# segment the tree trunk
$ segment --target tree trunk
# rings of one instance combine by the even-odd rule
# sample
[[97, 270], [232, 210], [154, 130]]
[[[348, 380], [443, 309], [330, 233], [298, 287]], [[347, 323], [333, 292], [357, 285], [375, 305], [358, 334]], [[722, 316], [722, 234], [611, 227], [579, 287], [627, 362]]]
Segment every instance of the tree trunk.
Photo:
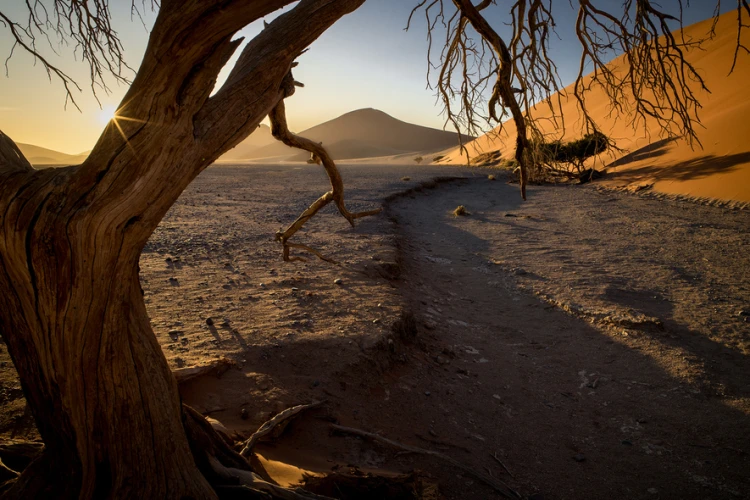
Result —
[[44, 454], [30, 465], [7, 493], [8, 498], [215, 498], [215, 492], [197, 466], [186, 434], [177, 386], [149, 323], [137, 273], [140, 252], [164, 215], [191, 181], [218, 157], [250, 134], [283, 97], [282, 82], [296, 57], [337, 19], [361, 5], [365, 0], [304, 0], [276, 19], [247, 45], [224, 86], [210, 97], [216, 77], [240, 42], [231, 40], [234, 32], [292, 0], [231, 1], [164, 0], [137, 76], [117, 113], [82, 166], [34, 171], [9, 138], [0, 132], [0, 330], [21, 379], [21, 384], [45, 445]]
[[[195, 466], [183, 428], [178, 388], [149, 324], [138, 276], [138, 256], [145, 241], [133, 235], [127, 220], [111, 225], [111, 212], [82, 213], [74, 208], [79, 198], [67, 189], [73, 168], [15, 174], [3, 190], [0, 211], [4, 215], [0, 232], [0, 327], [20, 377], [25, 394], [46, 446], [44, 456], [25, 472], [7, 496], [21, 498], [43, 497], [120, 498], [212, 498], [213, 491]], [[40, 481], [40, 471], [48, 481]]]

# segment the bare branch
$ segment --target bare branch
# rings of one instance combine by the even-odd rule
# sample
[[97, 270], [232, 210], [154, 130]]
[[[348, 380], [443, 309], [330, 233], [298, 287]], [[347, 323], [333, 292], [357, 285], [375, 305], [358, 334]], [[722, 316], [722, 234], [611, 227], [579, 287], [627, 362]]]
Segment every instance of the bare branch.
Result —
[[[271, 123], [271, 130], [274, 137], [288, 146], [310, 152], [317, 163], [322, 163], [331, 183], [332, 190], [327, 192], [302, 213], [285, 231], [281, 231], [276, 234], [276, 238], [283, 246], [283, 256], [285, 261], [291, 260], [288, 249], [292, 246], [305, 249], [316, 255], [323, 260], [331, 261], [309, 247], [297, 244], [293, 245], [288, 243], [289, 239], [310, 219], [322, 208], [333, 200], [342, 216], [353, 226], [355, 219], [380, 213], [380, 208], [368, 211], [356, 213], [349, 212], [345, 205], [343, 180], [333, 160], [322, 145], [303, 137], [291, 133], [288, 128], [285, 111], [285, 106], [283, 98], [274, 108], [269, 115]], [[295, 82], [290, 70], [282, 86], [285, 98], [291, 95], [295, 92]]]
[[[747, 15], [750, 19], [750, 5], [747, 0], [737, 0], [737, 24], [738, 22], [736, 45], [732, 66], [730, 70], [730, 74], [734, 72], [740, 52], [741, 50], [747, 54], [750, 54], [750, 48], [743, 44], [741, 40], [743, 29], [750, 28], [750, 24], [746, 24], [742, 16]], [[714, 16], [717, 17], [718, 13]]]
[[[5, 62], [7, 75], [9, 61], [13, 56], [17, 47], [28, 53], [43, 66], [51, 80], [53, 76], [61, 81], [66, 92], [66, 105], [69, 100], [80, 110], [75, 100], [74, 91], [80, 92], [81, 88], [70, 76], [43, 54], [37, 43], [43, 40], [54, 53], [55, 45], [70, 47], [74, 55], [89, 66], [89, 85], [94, 96], [98, 99], [98, 91], [109, 93], [107, 80], [110, 76], [116, 81], [128, 84], [135, 72], [127, 63], [124, 58], [123, 46], [111, 23], [111, 14], [108, 0], [52, 0], [51, 5], [41, 0], [25, 0], [27, 15], [26, 21], [14, 21], [6, 14], [0, 11], [0, 25], [8, 29], [14, 41]], [[145, 8], [145, 1], [140, 6], [133, 0], [131, 4], [131, 11], [141, 17], [141, 9]], [[156, 8], [156, 2], [151, 2], [151, 9]]]
[[[477, 136], [487, 124], [495, 129], [489, 133], [498, 135], [504, 132], [504, 121], [511, 117], [517, 135], [515, 155], [520, 167], [522, 195], [527, 176], [535, 177], [540, 168], [534, 145], [544, 143], [551, 127], [555, 141], [565, 136], [565, 122], [561, 112], [563, 94], [557, 68], [549, 53], [550, 43], [556, 35], [551, 0], [514, 0], [499, 7], [499, 2], [483, 0], [476, 5], [470, 0], [434, 0], [418, 2], [408, 21], [422, 8], [427, 18], [428, 56], [428, 82], [434, 67], [440, 68], [435, 80], [435, 91], [444, 108], [446, 119], [457, 131], [468, 130]], [[677, 0], [677, 15], [673, 15], [651, 0], [624, 0], [608, 10], [592, 0], [577, 0], [578, 16], [575, 28], [582, 47], [582, 56], [573, 92], [582, 115], [586, 134], [599, 132], [587, 109], [585, 96], [594, 87], [603, 88], [609, 100], [612, 114], [628, 118], [635, 127], [652, 119], [663, 134], [685, 137], [690, 144], [697, 143], [696, 128], [699, 124], [699, 92], [707, 91], [703, 79], [686, 59], [687, 51], [698, 48], [703, 41], [713, 35], [719, 13], [718, 1], [711, 30], [701, 39], [686, 39], [682, 31], [682, 0]], [[483, 10], [495, 6], [509, 14], [511, 35], [505, 39], [491, 26]], [[750, 52], [740, 39], [743, 29], [749, 27], [750, 7], [747, 0], [737, 0], [738, 32], [733, 71], [740, 51]], [[437, 65], [432, 62], [432, 43], [438, 27], [445, 30], [445, 39]], [[445, 5], [450, 3], [456, 8], [447, 11]], [[543, 110], [548, 118], [537, 118]], [[613, 65], [612, 60], [618, 56], [623, 57]], [[593, 69], [592, 78], [584, 76]], [[610, 140], [609, 147], [617, 148]]]

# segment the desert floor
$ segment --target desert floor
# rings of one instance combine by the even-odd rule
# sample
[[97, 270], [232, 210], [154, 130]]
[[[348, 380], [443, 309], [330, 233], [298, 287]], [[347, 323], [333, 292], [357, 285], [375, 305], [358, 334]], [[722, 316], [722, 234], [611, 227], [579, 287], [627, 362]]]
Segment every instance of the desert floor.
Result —
[[[281, 480], [293, 480], [298, 471], [274, 463], [283, 461], [310, 471], [425, 472], [448, 499], [499, 497], [480, 480], [434, 458], [332, 433], [331, 421], [377, 433], [399, 442], [441, 452], [533, 498], [750, 498], [750, 211], [639, 196], [587, 186], [531, 186], [527, 203], [521, 201], [517, 186], [487, 179], [488, 171], [453, 167], [359, 165], [342, 168], [351, 210], [365, 210], [387, 202], [384, 214], [358, 221], [353, 230], [330, 206], [291, 240], [309, 245], [339, 262], [283, 262], [274, 234], [329, 188], [322, 169], [310, 165], [210, 167], [188, 189], [166, 217], [142, 254], [141, 277], [154, 329], [172, 368], [182, 370], [224, 357], [234, 365], [221, 375], [203, 375], [180, 385], [184, 400], [244, 438], [275, 413], [289, 406], [323, 399], [327, 403], [298, 417], [277, 440], [257, 447]], [[0, 343], [0, 437], [34, 437], [35, 431], [5, 346]], [[470, 215], [456, 217], [451, 212], [463, 204]], [[445, 175], [466, 179], [429, 182]]]

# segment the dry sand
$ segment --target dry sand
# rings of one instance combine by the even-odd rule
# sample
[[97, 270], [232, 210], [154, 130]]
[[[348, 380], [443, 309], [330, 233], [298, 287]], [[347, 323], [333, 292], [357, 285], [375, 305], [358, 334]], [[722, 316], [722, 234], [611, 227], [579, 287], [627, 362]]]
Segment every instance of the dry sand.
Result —
[[[405, 454], [355, 438], [330, 435], [330, 421], [379, 433], [402, 442], [441, 452], [504, 481], [524, 495], [542, 495], [534, 498], [742, 498], [750, 495], [750, 361], [750, 261], [748, 212], [638, 197], [586, 187], [531, 187], [528, 202], [522, 204], [515, 187], [487, 179], [487, 171], [439, 167], [360, 165], [343, 169], [352, 209], [364, 210], [437, 175], [462, 175], [469, 180], [412, 191], [392, 201], [387, 214], [361, 221], [353, 231], [332, 209], [313, 220], [297, 238], [342, 262], [341, 267], [322, 262], [283, 263], [273, 235], [328, 187], [319, 166], [211, 167], [195, 181], [165, 218], [143, 253], [141, 276], [155, 332], [173, 369], [188, 367], [226, 356], [236, 364], [219, 378], [209, 374], [181, 385], [184, 400], [245, 437], [272, 414], [290, 405], [326, 399], [326, 405], [301, 417], [275, 442], [259, 446], [266, 458], [317, 471], [427, 472], [446, 498], [493, 498], [493, 493], [476, 479], [423, 455]], [[35, 431], [4, 346], [0, 345], [0, 434], [34, 437]], [[392, 328], [405, 310], [414, 314], [416, 330]], [[451, 211], [464, 204], [471, 215], [456, 218]], [[288, 480], [296, 471], [274, 465]]]
[[[711, 93], [700, 92], [698, 96], [702, 107], [699, 114], [703, 127], [696, 132], [703, 147], [696, 145], [694, 150], [685, 140], [670, 141], [668, 137], [660, 137], [654, 122], [650, 120], [633, 128], [628, 114], [612, 118], [605, 94], [600, 87], [594, 87], [586, 96], [587, 105], [593, 118], [604, 133], [615, 139], [618, 147], [625, 149], [626, 153], [605, 155], [602, 159], [609, 167], [609, 175], [602, 183], [611, 187], [636, 186], [648, 186], [659, 192], [702, 198], [712, 198], [750, 202], [750, 118], [750, 102], [747, 83], [750, 79], [750, 54], [740, 52], [736, 70], [728, 76], [736, 44], [736, 11], [721, 16], [716, 29], [717, 36], [704, 44], [703, 49], [689, 51], [686, 58], [698, 69]], [[507, 157], [513, 156], [515, 133], [511, 123], [502, 135], [492, 134], [477, 139], [470, 148], [472, 156], [484, 152], [499, 150]], [[582, 133], [576, 102], [568, 86], [561, 98], [561, 107], [555, 106], [565, 118], [565, 133], [563, 138], [568, 140], [580, 137]], [[686, 28], [685, 33], [686, 38], [698, 39], [708, 32], [712, 21], [708, 20]], [[446, 154], [450, 162], [466, 163], [458, 150], [454, 149]], [[552, 114], [544, 104], [533, 115], [543, 120]], [[548, 121], [545, 131], [559, 135]], [[617, 68], [623, 65], [619, 57], [611, 64]], [[750, 35], [745, 31], [742, 38], [747, 45]]]

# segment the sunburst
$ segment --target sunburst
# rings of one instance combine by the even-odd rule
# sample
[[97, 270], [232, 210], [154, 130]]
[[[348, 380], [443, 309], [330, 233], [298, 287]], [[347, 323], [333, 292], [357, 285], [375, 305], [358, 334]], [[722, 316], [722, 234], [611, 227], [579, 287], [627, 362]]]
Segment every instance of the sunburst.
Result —
[[108, 125], [113, 124], [121, 136], [130, 147], [130, 143], [128, 137], [122, 127], [121, 122], [128, 122], [145, 123], [145, 120], [138, 119], [125, 116], [122, 111], [125, 106], [125, 104], [118, 109], [114, 106], [107, 106], [103, 107], [99, 114], [99, 119], [104, 123]]

